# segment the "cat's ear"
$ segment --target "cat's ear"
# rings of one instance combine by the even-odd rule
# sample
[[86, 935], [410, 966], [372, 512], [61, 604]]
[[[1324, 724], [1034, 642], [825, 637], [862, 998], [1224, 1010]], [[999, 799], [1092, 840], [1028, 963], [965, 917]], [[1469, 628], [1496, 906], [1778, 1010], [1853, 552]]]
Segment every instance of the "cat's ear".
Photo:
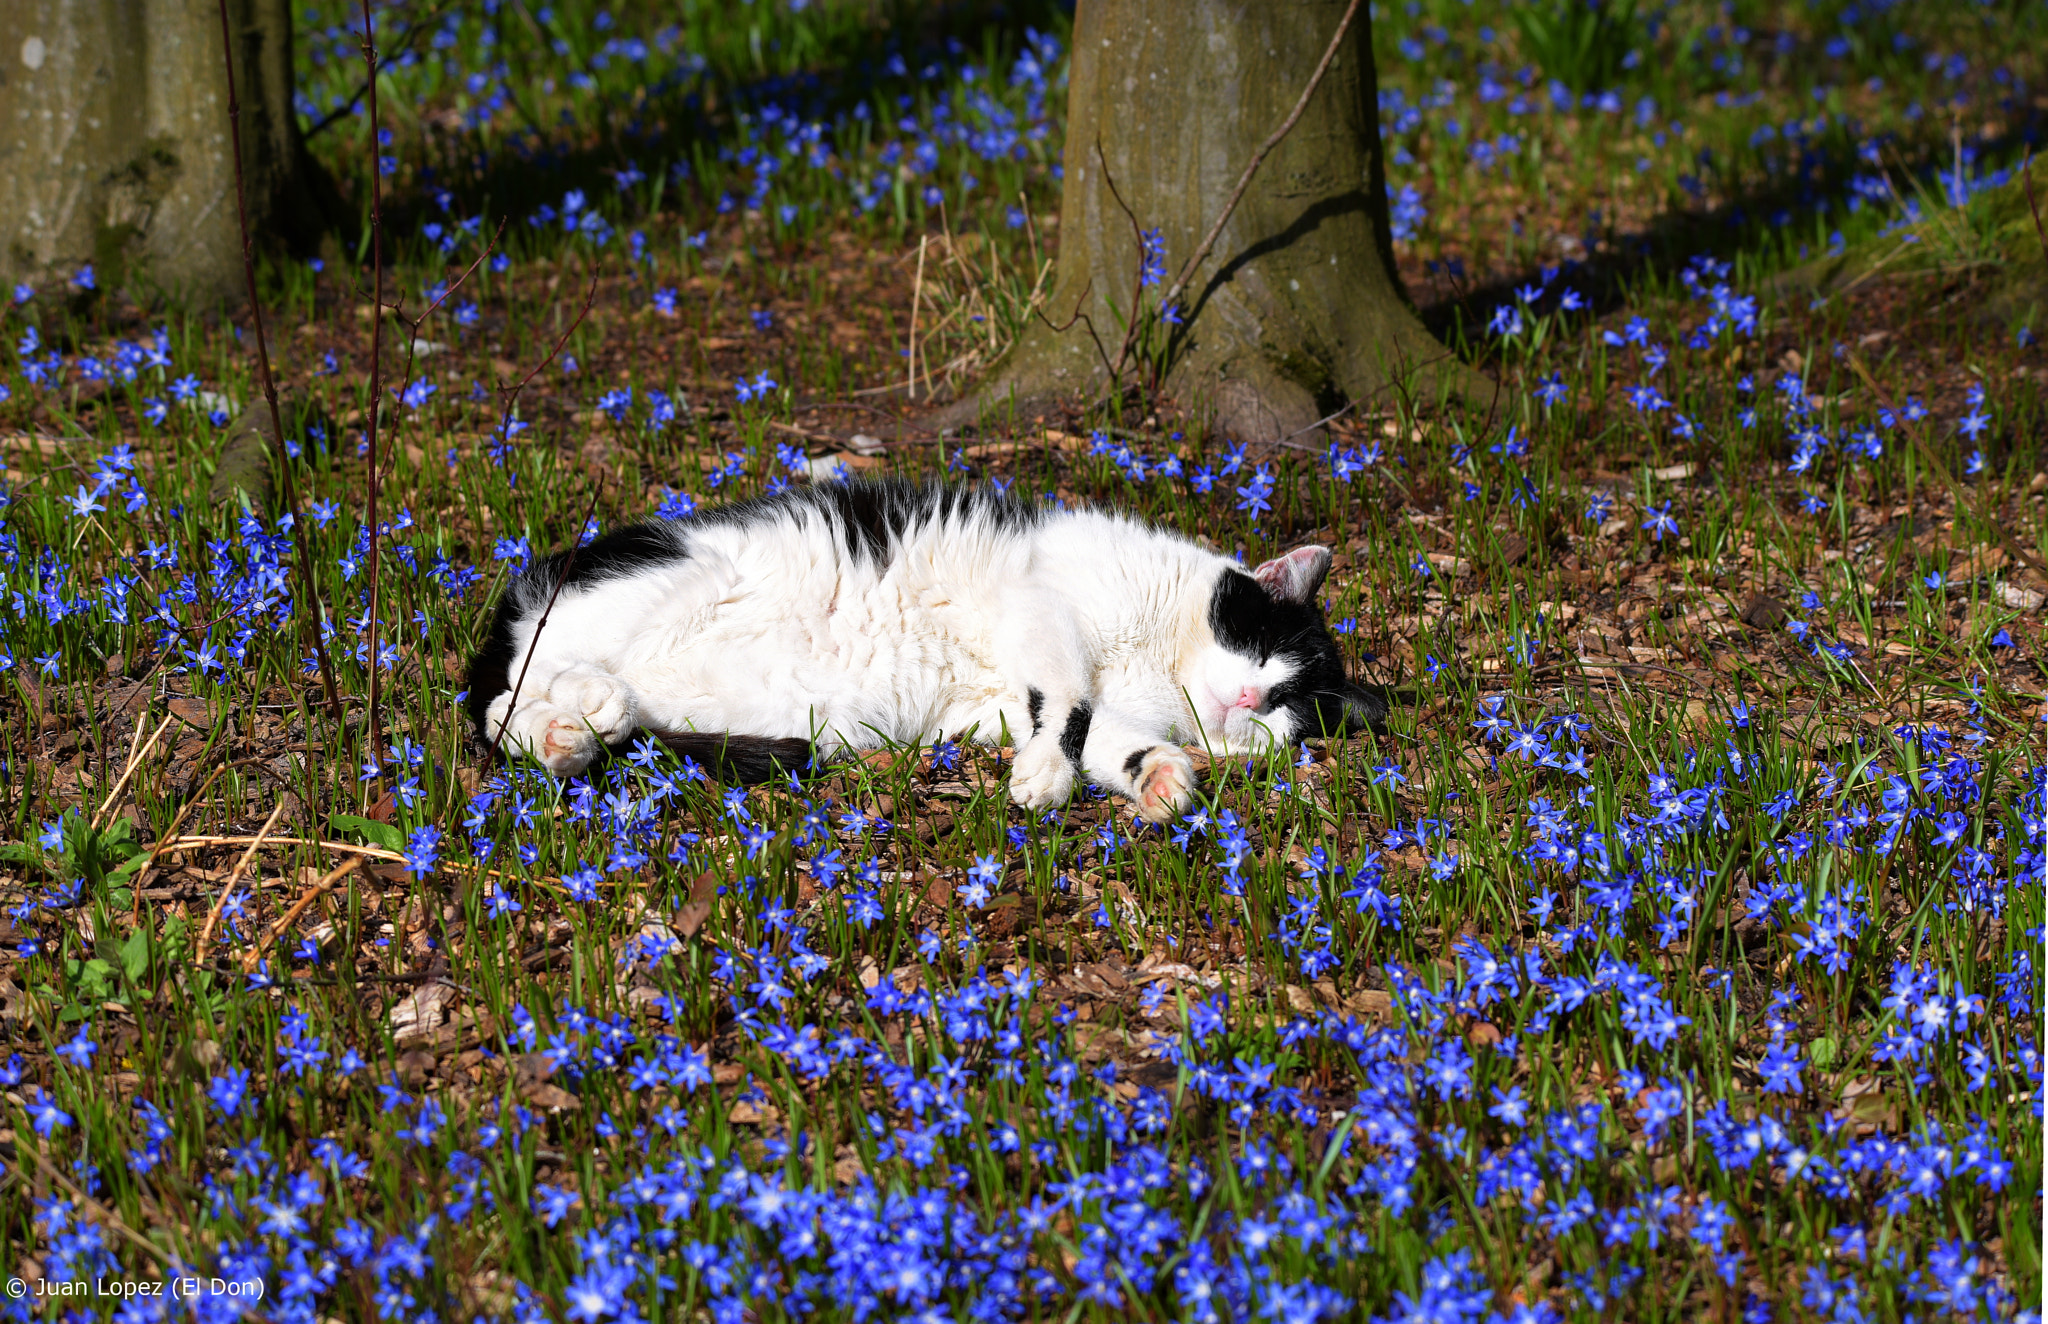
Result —
[[1295, 550], [1261, 564], [1251, 574], [1274, 599], [1301, 604], [1308, 603], [1324, 580], [1331, 565], [1332, 553], [1321, 545], [1310, 545]]

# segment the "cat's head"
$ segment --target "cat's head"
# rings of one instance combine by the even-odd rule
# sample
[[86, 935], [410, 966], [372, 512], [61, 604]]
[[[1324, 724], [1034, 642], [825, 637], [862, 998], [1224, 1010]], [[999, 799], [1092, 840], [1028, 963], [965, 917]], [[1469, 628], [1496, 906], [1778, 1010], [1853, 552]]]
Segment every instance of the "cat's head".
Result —
[[1313, 600], [1332, 562], [1328, 549], [1310, 545], [1264, 563], [1248, 573], [1232, 565], [1223, 569], [1212, 590], [1207, 619], [1212, 638], [1199, 649], [1186, 678], [1187, 695], [1211, 745], [1220, 753], [1250, 752], [1363, 729], [1383, 721], [1387, 708], [1379, 697], [1348, 681], [1340, 649]]

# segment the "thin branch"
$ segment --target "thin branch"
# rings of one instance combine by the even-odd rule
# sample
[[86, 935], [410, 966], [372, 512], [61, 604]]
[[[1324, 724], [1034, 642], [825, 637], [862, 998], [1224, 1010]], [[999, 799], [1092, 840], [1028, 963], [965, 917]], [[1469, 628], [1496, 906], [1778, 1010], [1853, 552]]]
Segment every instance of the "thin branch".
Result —
[[365, 861], [365, 855], [355, 854], [332, 870], [306, 891], [264, 934], [243, 956], [244, 973], [254, 973], [265, 952], [280, 939], [312, 904], [330, 891], [345, 877], [359, 868]]
[[2048, 259], [2048, 226], [2044, 226], [2041, 210], [2035, 195], [2031, 173], [2033, 155], [2030, 147], [2022, 169], [2022, 178], [2044, 259]]
[[[369, 84], [367, 80], [343, 103], [301, 133], [302, 139], [309, 140], [342, 119], [354, 113], [358, 105], [369, 90]], [[449, 0], [444, 0], [431, 11], [411, 24], [394, 45], [400, 53], [409, 49], [418, 35], [439, 19], [449, 6]]]
[[571, 574], [582, 540], [582, 535], [594, 513], [603, 486], [602, 475], [594, 488], [583, 520], [578, 526], [541, 616], [527, 645], [526, 655], [511, 691], [504, 717], [500, 721], [497, 733], [488, 743], [496, 750], [501, 744], [540, 639], [547, 625], [558, 596]]
[[[574, 562], [582, 534], [594, 512], [602, 484], [601, 475], [584, 518], [577, 528], [562, 571], [555, 584], [546, 607], [528, 644], [527, 657], [512, 688], [505, 716], [501, 721], [496, 735], [485, 738], [493, 750], [499, 747], [516, 704], [536, 646], [556, 599]], [[512, 387], [498, 386], [507, 397], [497, 434], [509, 439], [509, 430], [520, 394], [527, 385], [554, 360], [591, 310], [599, 286], [599, 273], [593, 262], [590, 285], [577, 315], [563, 331], [545, 357]]]
[[1161, 307], [1172, 307], [1178, 302], [1194, 273], [1209, 254], [1266, 156], [1286, 137], [1301, 117], [1336, 55], [1361, 4], [1361, 0], [1351, 0], [1322, 58], [1287, 118], [1255, 151], [1224, 207], [1194, 253], [1189, 258], [1161, 300]]
[[367, 521], [369, 536], [367, 571], [369, 582], [367, 727], [371, 745], [371, 756], [381, 770], [384, 754], [379, 699], [378, 618], [381, 606], [380, 567], [378, 418], [381, 407], [381, 366], [383, 279], [381, 239], [381, 170], [379, 134], [378, 65], [370, 0], [362, 0], [363, 28], [363, 56], [367, 70], [370, 129], [368, 140], [371, 192], [370, 218], [373, 288], [369, 406], [366, 430], [368, 461]]
[[917, 321], [920, 307], [928, 236], [921, 235], [913, 294], [913, 304], [910, 316], [906, 354], [908, 361], [906, 384], [906, 395], [910, 400], [915, 398], [916, 379]]
[[[381, 302], [381, 290], [372, 299], [378, 317], [387, 308], [398, 318], [407, 322], [409, 331], [404, 381], [396, 396], [401, 406], [413, 382], [421, 328], [429, 317], [460, 289], [465, 282], [489, 256], [501, 238], [506, 221], [502, 218], [498, 228], [476, 257], [454, 282], [448, 286], [415, 318], [405, 318], [399, 304], [386, 305]], [[400, 416], [394, 410], [394, 432]]]
[[1082, 310], [1092, 286], [1092, 274], [1077, 299], [1073, 315], [1063, 324], [1055, 324], [1042, 309], [1035, 307], [1030, 311], [1056, 335], [1063, 334], [1078, 322], [1085, 326], [1106, 371], [1110, 376], [1113, 389], [1116, 378], [1116, 371], [1110, 361], [1105, 348], [1089, 317]]
[[592, 308], [598, 287], [599, 273], [593, 264], [591, 283], [577, 315], [563, 332], [547, 355], [517, 383], [509, 388], [501, 384], [496, 389], [509, 393], [498, 431], [503, 435], [512, 420], [518, 397], [525, 387], [555, 359]]
[[1123, 198], [1110, 170], [1098, 136], [1094, 145], [1099, 165], [1113, 198], [1124, 213], [1132, 228], [1137, 249], [1138, 263], [1124, 336], [1111, 376], [1110, 388], [1114, 393], [1118, 388], [1122, 371], [1135, 344], [1141, 323], [1140, 314], [1143, 293], [1145, 258], [1144, 231], [1135, 213]]
[[284, 802], [281, 798], [223, 884], [221, 892], [209, 912], [195, 941], [193, 959], [194, 965], [203, 965], [206, 953], [226, 904], [243, 872], [253, 859], [284, 809]]
[[168, 714], [144, 743], [139, 742], [144, 723], [138, 716], [135, 732], [136, 741], [120, 777], [92, 819], [91, 827], [97, 830], [118, 801], [137, 769], [153, 750], [157, 740], [163, 732], [176, 718], [176, 714]]
[[164, 1270], [180, 1263], [180, 1257], [167, 1252], [126, 1224], [115, 1211], [102, 1204], [81, 1188], [63, 1171], [42, 1154], [39, 1146], [31, 1142], [23, 1144], [17, 1139], [18, 1148], [24, 1150], [42, 1172], [60, 1186], [85, 1210], [103, 1220], [109, 1229], [134, 1245]]
[[338, 692], [320, 623], [320, 600], [317, 593], [308, 538], [299, 526], [296, 487], [290, 456], [284, 452], [285, 438], [275, 381], [270, 366], [254, 263], [253, 238], [249, 224], [239, 128], [240, 109], [233, 59], [233, 36], [226, 0], [219, 0], [218, 8], [222, 33], [238, 216], [242, 240], [242, 257], [257, 350], [260, 383], [267, 402], [279, 453], [275, 458], [282, 485], [286, 510], [292, 521], [292, 540], [296, 549], [303, 609], [295, 612], [303, 636], [310, 622], [314, 656], [334, 721], [339, 724], [344, 720]]

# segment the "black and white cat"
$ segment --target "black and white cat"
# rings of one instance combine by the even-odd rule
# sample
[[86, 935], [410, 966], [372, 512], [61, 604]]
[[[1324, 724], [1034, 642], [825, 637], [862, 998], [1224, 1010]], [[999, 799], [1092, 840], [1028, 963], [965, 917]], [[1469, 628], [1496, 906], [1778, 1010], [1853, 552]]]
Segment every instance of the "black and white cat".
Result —
[[1101, 509], [1056, 510], [981, 490], [887, 481], [822, 484], [728, 506], [689, 520], [633, 524], [534, 565], [511, 582], [471, 669], [467, 711], [487, 745], [533, 756], [558, 775], [575, 774], [641, 729], [732, 756], [762, 776], [770, 753], [801, 764], [805, 754], [964, 735], [985, 743], [1014, 740], [1011, 798], [1032, 809], [1064, 802], [1079, 772], [1134, 801], [1144, 818], [1166, 822], [1187, 807], [1195, 777], [1183, 742], [1237, 755], [1378, 723], [1385, 704], [1346, 679], [1341, 655], [1313, 600], [1332, 559], [1325, 547], [1305, 546], [1250, 570], [1181, 536]]

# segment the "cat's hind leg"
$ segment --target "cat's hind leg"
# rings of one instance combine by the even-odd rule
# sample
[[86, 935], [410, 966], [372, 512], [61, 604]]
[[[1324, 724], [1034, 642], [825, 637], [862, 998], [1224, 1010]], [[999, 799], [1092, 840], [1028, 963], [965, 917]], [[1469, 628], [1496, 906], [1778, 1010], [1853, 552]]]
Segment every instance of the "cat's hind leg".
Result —
[[493, 746], [530, 755], [557, 775], [566, 776], [583, 771], [609, 747], [623, 742], [637, 726], [640, 704], [632, 686], [621, 677], [594, 669], [574, 668], [556, 674], [538, 693], [520, 694], [517, 710], [511, 709], [512, 692], [501, 693], [486, 709], [485, 737]]

